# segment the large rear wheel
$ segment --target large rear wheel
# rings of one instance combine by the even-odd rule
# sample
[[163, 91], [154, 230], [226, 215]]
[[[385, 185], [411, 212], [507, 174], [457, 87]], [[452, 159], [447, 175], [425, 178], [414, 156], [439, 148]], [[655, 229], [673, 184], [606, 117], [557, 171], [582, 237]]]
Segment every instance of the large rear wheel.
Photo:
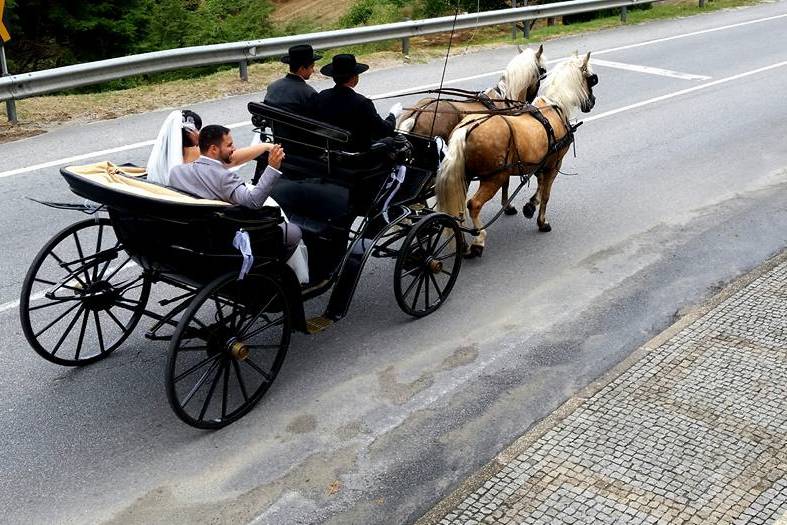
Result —
[[438, 309], [448, 297], [455, 283], [461, 268], [463, 237], [456, 220], [445, 214], [435, 213], [426, 216], [418, 221], [412, 228], [401, 246], [394, 270], [394, 292], [398, 304], [404, 312], [415, 317], [422, 317], [428, 315]]
[[40, 355], [51, 362], [66, 366], [85, 365], [102, 359], [118, 348], [131, 333], [144, 312], [151, 284], [147, 276], [123, 250], [108, 218], [97, 217], [75, 223], [58, 233], [39, 251], [27, 273], [22, 288], [20, 300], [20, 320], [24, 334], [32, 348]]
[[173, 411], [182, 421], [197, 428], [214, 429], [223, 427], [242, 417], [261, 399], [272, 384], [282, 365], [289, 345], [291, 322], [289, 302], [281, 284], [271, 276], [251, 273], [242, 281], [237, 281], [237, 272], [218, 278], [203, 288], [193, 300], [181, 319], [170, 343], [166, 377], [167, 396]]

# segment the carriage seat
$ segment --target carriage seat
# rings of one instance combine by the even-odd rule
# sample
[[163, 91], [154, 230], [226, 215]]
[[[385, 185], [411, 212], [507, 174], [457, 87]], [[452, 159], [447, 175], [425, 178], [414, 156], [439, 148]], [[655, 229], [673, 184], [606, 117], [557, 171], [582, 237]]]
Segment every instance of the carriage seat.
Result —
[[118, 166], [106, 161], [94, 164], [79, 166], [70, 166], [63, 169], [68, 173], [104, 189], [169, 203], [182, 204], [197, 206], [230, 207], [230, 203], [217, 200], [205, 199], [189, 195], [180, 191], [147, 181], [142, 178], [146, 173], [145, 169], [128, 166]]

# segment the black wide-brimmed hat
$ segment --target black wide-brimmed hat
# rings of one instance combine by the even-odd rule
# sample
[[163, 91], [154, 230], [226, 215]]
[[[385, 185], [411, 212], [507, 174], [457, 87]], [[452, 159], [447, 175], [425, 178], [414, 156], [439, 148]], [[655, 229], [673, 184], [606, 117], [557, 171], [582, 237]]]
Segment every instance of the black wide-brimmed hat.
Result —
[[281, 58], [281, 62], [286, 64], [301, 65], [308, 65], [313, 63], [322, 58], [322, 56], [315, 54], [311, 45], [305, 44], [291, 46], [288, 51], [288, 55], [286, 55]]
[[355, 56], [351, 54], [338, 54], [332, 57], [332, 62], [322, 67], [320, 71], [323, 75], [331, 77], [351, 76], [365, 72], [369, 69], [368, 65], [357, 62]]

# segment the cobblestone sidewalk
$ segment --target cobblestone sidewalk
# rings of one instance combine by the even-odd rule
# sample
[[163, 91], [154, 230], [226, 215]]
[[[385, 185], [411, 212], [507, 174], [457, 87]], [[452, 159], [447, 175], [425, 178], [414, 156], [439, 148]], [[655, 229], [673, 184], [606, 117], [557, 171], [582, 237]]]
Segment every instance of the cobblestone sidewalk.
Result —
[[526, 435], [485, 469], [486, 477], [477, 475], [418, 522], [422, 524], [649, 523], [787, 524], [787, 252], [727, 288], [720, 295], [638, 351], [634, 362], [614, 379], [564, 413]]

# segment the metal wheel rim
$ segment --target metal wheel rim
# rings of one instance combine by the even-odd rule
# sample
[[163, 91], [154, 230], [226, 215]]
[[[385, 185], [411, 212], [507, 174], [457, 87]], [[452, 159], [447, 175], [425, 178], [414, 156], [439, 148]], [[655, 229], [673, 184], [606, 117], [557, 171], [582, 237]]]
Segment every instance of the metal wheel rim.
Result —
[[[421, 317], [431, 314], [443, 304], [453, 288], [461, 268], [462, 258], [460, 246], [462, 242], [461, 232], [453, 219], [445, 215], [434, 214], [421, 219], [407, 235], [397, 259], [394, 274], [394, 291], [397, 302], [404, 312], [415, 317]], [[438, 261], [443, 267], [436, 270], [432, 265]], [[436, 275], [446, 275], [447, 279], [440, 280]], [[424, 244], [423, 236], [432, 240]], [[450, 262], [450, 270], [445, 270], [445, 265]]]
[[[282, 365], [288, 348], [291, 322], [288, 302], [282, 286], [270, 276], [250, 274], [244, 286], [268, 287], [271, 293], [262, 300], [266, 305], [281, 303], [281, 312], [265, 312], [266, 306], [247, 309], [221, 295], [221, 291], [236, 283], [237, 273], [217, 278], [198, 293], [182, 317], [170, 343], [166, 375], [167, 397], [174, 412], [183, 421], [193, 427], [205, 429], [221, 428], [239, 419], [253, 408], [270, 388]], [[210, 317], [216, 322], [207, 324]]]
[[[110, 219], [101, 217], [80, 221], [62, 230], [43, 246], [34, 259], [23, 282], [20, 300], [20, 322], [26, 338], [33, 349], [48, 361], [65, 366], [81, 366], [103, 359], [119, 347], [131, 333], [144, 312], [151, 284], [144, 272], [134, 270], [129, 256], [122, 251], [119, 241], [111, 241], [113, 231]], [[72, 242], [76, 251], [87, 259], [98, 253], [117, 252], [118, 259], [94, 264], [73, 264], [63, 248]], [[59, 264], [58, 257], [74, 271], [74, 278], [66, 279], [71, 274], [60, 266], [62, 274], [50, 275], [54, 267]], [[92, 239], [84, 234], [91, 228], [97, 228], [96, 239]], [[98, 348], [84, 348], [90, 341], [92, 335]], [[50, 295], [41, 295], [41, 286], [48, 287]], [[45, 315], [52, 315], [52, 320], [40, 321]], [[69, 351], [70, 343], [76, 343], [73, 352]]]

